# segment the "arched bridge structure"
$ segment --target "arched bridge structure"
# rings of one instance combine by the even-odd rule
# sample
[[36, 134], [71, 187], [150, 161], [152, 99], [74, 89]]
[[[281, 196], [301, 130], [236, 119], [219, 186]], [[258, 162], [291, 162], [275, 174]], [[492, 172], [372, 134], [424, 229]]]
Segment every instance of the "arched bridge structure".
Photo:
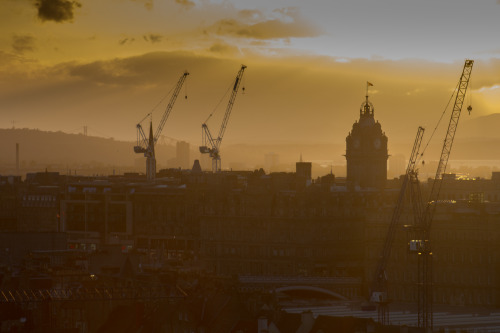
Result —
[[354, 277], [286, 277], [264, 276], [239, 276], [238, 279], [239, 284], [238, 287], [241, 292], [247, 292], [264, 291], [290, 294], [297, 293], [308, 293], [325, 296], [340, 300], [348, 300], [358, 296], [362, 295], [362, 279]]
[[274, 290], [278, 293], [281, 292], [287, 293], [285, 292], [312, 292], [318, 294], [322, 294], [340, 300], [348, 300], [350, 299], [336, 292], [331, 291], [323, 288], [311, 286], [300, 285], [298, 286], [293, 286], [281, 287]]

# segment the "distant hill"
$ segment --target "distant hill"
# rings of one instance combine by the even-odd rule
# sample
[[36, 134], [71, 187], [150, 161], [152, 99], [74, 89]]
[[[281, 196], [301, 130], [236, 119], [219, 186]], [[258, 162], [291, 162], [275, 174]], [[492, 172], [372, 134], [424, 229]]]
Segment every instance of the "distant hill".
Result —
[[[133, 171], [144, 172], [145, 162], [142, 154], [134, 154], [133, 149], [135, 142], [117, 141], [113, 139], [55, 132], [49, 132], [32, 129], [0, 129], [0, 174], [11, 174], [15, 171], [16, 143], [20, 144], [20, 155], [21, 173], [46, 170], [64, 172], [68, 170], [75, 170], [84, 174], [110, 174], [114, 172], [120, 173]], [[345, 176], [345, 141], [334, 143], [306, 144], [297, 143], [261, 144], [230, 144], [221, 146], [222, 165], [224, 169], [245, 170], [268, 167], [265, 156], [272, 153], [279, 157], [273, 171], [294, 171], [296, 162], [302, 157], [304, 161], [310, 161], [324, 167], [312, 173], [320, 176], [330, 171], [331, 166], [337, 175]], [[493, 114], [473, 119], [461, 119], [450, 160], [500, 160], [500, 114]], [[171, 164], [175, 156], [175, 145], [158, 144], [156, 148], [157, 162], [157, 169], [176, 166]], [[439, 159], [444, 133], [440, 130], [435, 135], [424, 157], [427, 162]], [[389, 136], [389, 156], [401, 154], [408, 159], [413, 142], [398, 142]], [[191, 144], [191, 164], [194, 159], [200, 159], [203, 167], [208, 170], [211, 164], [208, 156], [201, 157], [195, 144]], [[430, 133], [429, 129], [424, 138], [425, 144]]]
[[[0, 164], [4, 170], [7, 166], [15, 166], [16, 155], [16, 143], [19, 143], [21, 169], [35, 169], [53, 165], [73, 167], [84, 166], [103, 167], [107, 166], [111, 167], [116, 166], [133, 168], [136, 163], [143, 155], [133, 153], [134, 142], [127, 142], [97, 137], [85, 136], [81, 134], [68, 134], [61, 132], [49, 132], [32, 129], [0, 129]], [[175, 146], [157, 145], [157, 155], [162, 162], [175, 156]]]
[[475, 138], [492, 139], [500, 139], [500, 113], [495, 113], [488, 115], [479, 117], [469, 120], [465, 119], [465, 121], [461, 120], [463, 122], [458, 129], [463, 137]]

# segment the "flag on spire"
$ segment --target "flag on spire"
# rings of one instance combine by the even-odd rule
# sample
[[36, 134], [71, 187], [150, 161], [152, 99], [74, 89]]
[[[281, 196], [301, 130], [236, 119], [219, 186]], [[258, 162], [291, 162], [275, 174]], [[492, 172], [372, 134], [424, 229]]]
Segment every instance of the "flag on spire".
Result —
[[373, 86], [373, 84], [367, 81], [367, 85], [369, 86]]

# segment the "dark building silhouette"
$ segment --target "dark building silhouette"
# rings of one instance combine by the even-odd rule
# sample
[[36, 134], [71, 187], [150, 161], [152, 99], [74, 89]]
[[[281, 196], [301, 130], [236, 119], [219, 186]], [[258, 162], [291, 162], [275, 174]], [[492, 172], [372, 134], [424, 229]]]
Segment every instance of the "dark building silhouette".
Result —
[[[340, 286], [333, 279], [329, 288], [347, 297], [365, 295], [380, 254], [400, 183], [399, 179], [387, 181], [385, 190], [355, 191], [347, 189], [331, 174], [311, 181], [310, 185], [306, 185], [304, 175], [297, 169], [297, 173], [231, 172], [216, 174], [173, 169], [164, 171], [163, 180], [150, 184], [132, 175], [99, 179], [59, 176], [49, 173], [30, 174], [24, 183], [17, 178], [2, 177], [0, 189], [2, 208], [0, 219], [2, 232], [62, 232], [67, 238], [67, 249], [97, 250], [110, 246], [118, 246], [124, 250], [133, 249], [148, 254], [142, 265], [175, 259], [199, 264], [206, 271], [221, 276], [245, 275], [252, 276], [276, 276], [353, 278]], [[432, 231], [435, 254], [435, 303], [440, 304], [475, 306], [498, 306], [500, 302], [498, 258], [495, 254], [499, 252], [500, 185], [498, 174], [494, 173], [492, 179], [461, 179], [449, 174], [444, 180], [442, 195], [443, 200], [439, 203]], [[388, 268], [391, 277], [389, 291], [395, 301], [416, 303], [416, 258], [408, 252], [408, 234], [399, 227]], [[401, 225], [411, 223], [412, 217], [403, 213]], [[425, 198], [430, 184], [425, 182], [421, 187]], [[306, 175], [309, 164], [303, 161]]]
[[296, 162], [296, 172], [297, 176], [306, 178], [307, 180], [311, 180], [311, 176], [312, 164], [311, 162], [302, 162], [302, 156], [300, 162]]
[[[352, 301], [367, 299], [374, 272], [378, 263], [401, 184], [402, 178], [387, 180], [388, 140], [374, 116], [374, 108], [367, 96], [360, 109], [360, 115], [346, 139], [347, 178], [336, 178], [333, 172], [312, 180], [310, 162], [296, 162], [296, 173], [252, 171], [203, 172], [198, 159], [191, 168], [162, 169], [153, 183], [136, 173], [105, 177], [63, 176], [53, 172], [28, 173], [24, 182], [20, 176], [0, 177], [0, 267], [11, 267], [29, 258], [32, 268], [45, 269], [46, 277], [56, 286], [78, 278], [90, 286], [89, 267], [99, 267], [97, 283], [113, 287], [165, 280], [179, 282], [191, 297], [162, 310], [162, 314], [169, 313], [169, 331], [227, 332], [233, 326], [235, 333], [249, 327], [276, 332], [270, 316], [255, 316], [237, 326], [238, 318], [247, 317], [248, 309], [239, 308], [243, 299], [249, 308], [256, 307], [282, 286], [301, 296], [307, 286], [324, 296], [326, 291]], [[433, 222], [431, 237], [433, 244], [433, 301], [436, 306], [482, 307], [486, 309], [499, 309], [500, 303], [500, 172], [493, 172], [491, 179], [464, 178], [454, 174], [445, 174]], [[405, 204], [387, 265], [388, 295], [397, 304], [414, 304], [418, 302], [417, 256], [408, 250], [413, 220], [411, 204]], [[281, 332], [326, 332], [329, 327], [349, 331], [373, 331], [372, 320], [349, 318], [313, 317], [312, 313], [303, 313], [294, 320], [285, 315], [275, 319]], [[422, 197], [427, 199], [433, 180], [422, 184]], [[110, 314], [109, 325], [118, 321]]]
[[192, 169], [191, 168], [192, 173], [201, 173], [202, 171], [201, 164], [200, 166], [200, 161], [197, 159], [195, 159], [193, 164]]
[[12, 231], [16, 231], [17, 229], [18, 212], [16, 208], [17, 202], [18, 193], [21, 182], [21, 176], [0, 176], [0, 232]]
[[178, 166], [179, 167], [183, 169], [188, 169], [190, 166], [190, 145], [188, 142], [182, 141], [178, 141], [176, 144], [176, 159]]
[[387, 163], [388, 155], [387, 144], [388, 140], [381, 128], [380, 122], [374, 120], [374, 108], [367, 95], [365, 100], [360, 107], [360, 119], [353, 124], [352, 130], [346, 138], [347, 181], [348, 185], [354, 188], [373, 188], [384, 189], [387, 177]]
[[312, 163], [310, 162], [304, 162], [302, 161], [302, 157], [301, 155], [300, 162], [296, 162], [296, 177], [299, 183], [300, 183], [307, 186], [311, 184], [312, 172]]

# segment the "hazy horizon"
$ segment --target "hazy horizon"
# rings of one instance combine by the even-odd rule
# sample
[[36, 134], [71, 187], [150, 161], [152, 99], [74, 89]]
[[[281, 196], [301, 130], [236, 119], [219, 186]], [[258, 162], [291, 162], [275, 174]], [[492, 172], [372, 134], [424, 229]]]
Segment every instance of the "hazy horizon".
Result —
[[[465, 1], [420, 2], [416, 3], [384, 0], [376, 4], [370, 1], [300, 2], [257, 1], [250, 4], [242, 1], [196, 0], [162, 2], [151, 0], [70, 1], [66, 0], [17, 1], [1, 0], [3, 9], [0, 15], [0, 128], [35, 128], [45, 131], [76, 132], [87, 126], [90, 134], [134, 143], [136, 137], [136, 124], [153, 110], [153, 127], [157, 127], [172, 88], [186, 69], [190, 73], [162, 133], [165, 137], [189, 142], [194, 146], [201, 145], [201, 124], [214, 112], [208, 124], [214, 133], [219, 127], [227, 102], [227, 93], [241, 64], [247, 65], [242, 84], [246, 89], [237, 95], [222, 147], [239, 144], [343, 144], [353, 124], [359, 117], [359, 107], [365, 98], [367, 81], [371, 82], [369, 97], [375, 108], [375, 117], [389, 139], [389, 153], [403, 153], [411, 148], [398, 148], [412, 143], [418, 126], [426, 127], [428, 136], [436, 125], [458, 81], [465, 58], [475, 59], [466, 105], [472, 104], [473, 110], [470, 116], [464, 111], [456, 141], [470, 137], [461, 128], [477, 119], [500, 113], [500, 50], [496, 33], [499, 29], [500, 4], [494, 0], [475, 5]], [[481, 127], [470, 131], [485, 137], [496, 137], [495, 126], [485, 127], [488, 122], [477, 122]], [[439, 148], [447, 124], [446, 116], [433, 139]], [[457, 143], [452, 156], [462, 150]]]
[[[81, 175], [101, 175], [122, 174], [128, 172], [145, 173], [145, 159], [142, 154], [135, 154], [133, 150], [134, 142], [128, 141], [119, 141], [112, 139], [80, 134], [66, 134], [62, 132], [45, 132], [40, 130], [16, 129], [0, 129], [0, 148], [4, 153], [0, 158], [0, 175], [9, 175], [18, 174], [15, 166], [16, 156], [16, 143], [20, 146], [20, 175], [24, 177], [27, 172], [55, 171], [65, 174], [77, 172]], [[295, 172], [295, 163], [302, 159], [313, 164], [312, 173], [314, 179], [332, 172], [338, 177], [344, 177], [346, 172], [345, 143], [313, 144], [268, 144], [228, 144], [222, 148], [222, 169], [240, 171], [263, 168], [267, 172]], [[472, 177], [491, 178], [491, 172], [500, 170], [500, 153], [495, 149], [500, 143], [500, 138], [485, 139], [481, 141], [459, 138], [455, 144], [454, 156], [450, 159], [447, 171], [464, 174]], [[388, 179], [404, 174], [411, 142], [390, 144], [388, 166]], [[175, 140], [168, 139], [158, 143], [156, 147], [157, 169], [179, 168], [175, 150]], [[429, 177], [434, 176], [439, 156], [439, 146], [435, 145], [429, 148], [423, 158], [426, 164], [419, 167], [420, 178], [424, 181]], [[210, 170], [210, 162], [208, 156], [199, 154], [197, 145], [190, 144], [190, 166], [196, 158], [201, 161], [205, 170]], [[275, 154], [275, 164], [271, 165], [266, 159], [267, 154]], [[474, 149], [476, 145], [481, 145], [482, 149]]]

